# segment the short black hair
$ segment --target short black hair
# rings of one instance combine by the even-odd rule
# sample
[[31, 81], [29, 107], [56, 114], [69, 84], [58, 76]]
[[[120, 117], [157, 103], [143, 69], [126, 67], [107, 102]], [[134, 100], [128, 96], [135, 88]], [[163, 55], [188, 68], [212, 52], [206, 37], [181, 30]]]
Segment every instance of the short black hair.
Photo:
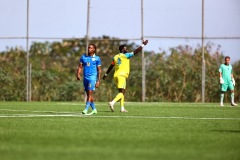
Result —
[[230, 59], [229, 55], [228, 57], [227, 55], [225, 58], [226, 61], [226, 59]]
[[126, 47], [125, 43], [124, 45], [120, 45], [119, 47], [119, 51], [122, 52], [122, 50], [125, 46]]

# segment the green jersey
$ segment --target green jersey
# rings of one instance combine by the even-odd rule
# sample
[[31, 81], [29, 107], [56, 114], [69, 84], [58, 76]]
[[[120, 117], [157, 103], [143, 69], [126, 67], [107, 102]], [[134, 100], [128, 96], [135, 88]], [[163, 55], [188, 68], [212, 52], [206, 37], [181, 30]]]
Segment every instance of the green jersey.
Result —
[[232, 76], [231, 78], [232, 71], [232, 67], [229, 63], [229, 65], [221, 64], [219, 70], [220, 73], [222, 73], [222, 77], [225, 83], [231, 83], [232, 81]]

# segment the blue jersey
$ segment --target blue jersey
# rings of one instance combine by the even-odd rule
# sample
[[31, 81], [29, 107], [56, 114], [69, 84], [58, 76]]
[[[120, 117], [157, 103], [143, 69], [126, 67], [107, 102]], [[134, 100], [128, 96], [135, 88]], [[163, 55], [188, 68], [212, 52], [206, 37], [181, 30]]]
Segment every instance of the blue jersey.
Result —
[[80, 61], [80, 62], [83, 66], [83, 74], [84, 78], [95, 80], [93, 79], [97, 79], [98, 72], [97, 67], [100, 66], [101, 66], [101, 62], [100, 57], [95, 55], [95, 53], [93, 56], [89, 56], [86, 54], [85, 54], [81, 56]]

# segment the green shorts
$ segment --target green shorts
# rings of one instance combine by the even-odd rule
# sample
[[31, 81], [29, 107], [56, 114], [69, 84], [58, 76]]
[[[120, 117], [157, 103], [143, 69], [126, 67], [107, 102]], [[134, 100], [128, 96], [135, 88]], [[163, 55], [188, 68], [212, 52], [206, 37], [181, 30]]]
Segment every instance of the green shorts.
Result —
[[220, 87], [221, 91], [225, 92], [229, 90], [234, 90], [234, 88], [233, 83], [223, 83], [225, 84], [221, 84]]

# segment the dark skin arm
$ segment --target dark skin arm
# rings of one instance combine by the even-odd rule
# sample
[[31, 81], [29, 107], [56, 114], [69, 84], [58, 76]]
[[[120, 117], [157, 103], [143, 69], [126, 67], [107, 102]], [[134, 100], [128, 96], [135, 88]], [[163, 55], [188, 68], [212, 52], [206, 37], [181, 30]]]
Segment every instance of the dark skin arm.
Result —
[[114, 65], [111, 64], [107, 70], [106, 74], [103, 76], [103, 80], [105, 80], [105, 78], [106, 78], [108, 73], [111, 71], [114, 66]]
[[81, 75], [82, 69], [83, 67], [81, 63], [80, 63], [77, 70], [77, 80], [81, 80]]
[[95, 86], [97, 87], [95, 88], [98, 88], [100, 84], [101, 72], [101, 67], [99, 66], [97, 67], [98, 73], [98, 79]]
[[[133, 51], [135, 52], [133, 52], [135, 56], [138, 52], [139, 54], [139, 51], [141, 51], [143, 47], [141, 46], [140, 46], [135, 50]], [[147, 45], [148, 41], [149, 40], [146, 40], [142, 42], [144, 43], [142, 44]]]

